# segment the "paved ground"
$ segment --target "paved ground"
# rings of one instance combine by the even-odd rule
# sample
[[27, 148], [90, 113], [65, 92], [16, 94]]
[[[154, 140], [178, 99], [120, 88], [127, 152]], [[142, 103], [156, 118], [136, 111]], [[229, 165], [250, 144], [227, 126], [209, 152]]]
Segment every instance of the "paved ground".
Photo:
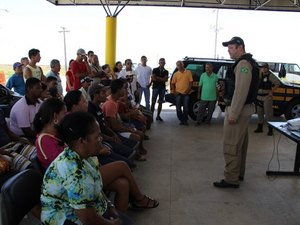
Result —
[[[282, 136], [278, 142], [280, 136], [277, 132], [273, 137], [266, 136], [266, 132], [262, 134], [253, 134], [256, 124], [256, 116], [252, 119], [249, 129], [250, 139], [245, 180], [238, 189], [232, 189], [222, 190], [212, 187], [213, 182], [222, 178], [224, 165], [222, 150], [222, 117], [214, 118], [211, 126], [205, 125], [197, 127], [191, 122], [189, 127], [179, 126], [174, 110], [167, 108], [162, 113], [165, 122], [154, 122], [149, 134], [151, 139], [144, 144], [148, 150], [148, 162], [138, 162], [138, 167], [134, 174], [143, 192], [160, 200], [160, 206], [155, 209], [129, 213], [137, 225], [214, 225], [218, 224], [227, 225], [295, 225], [300, 224], [299, 216], [300, 208], [299, 196], [300, 192], [299, 186], [300, 182], [299, 177], [267, 177], [265, 173], [274, 150], [275, 152], [274, 158], [270, 164], [271, 168], [275, 170], [279, 169], [278, 162], [280, 163], [280, 170], [291, 170], [293, 167], [296, 144]], [[277, 157], [277, 149], [273, 145], [278, 146], [278, 160]]]

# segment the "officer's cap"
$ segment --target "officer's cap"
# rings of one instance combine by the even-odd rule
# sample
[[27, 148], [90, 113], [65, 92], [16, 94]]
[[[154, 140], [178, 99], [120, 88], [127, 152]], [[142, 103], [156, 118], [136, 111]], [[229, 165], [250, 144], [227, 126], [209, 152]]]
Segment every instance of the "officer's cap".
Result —
[[244, 47], [244, 42], [242, 38], [238, 37], [232, 37], [231, 40], [227, 41], [228, 42], [224, 42], [221, 44], [225, 47], [227, 47], [227, 46], [232, 44], [243, 45]]

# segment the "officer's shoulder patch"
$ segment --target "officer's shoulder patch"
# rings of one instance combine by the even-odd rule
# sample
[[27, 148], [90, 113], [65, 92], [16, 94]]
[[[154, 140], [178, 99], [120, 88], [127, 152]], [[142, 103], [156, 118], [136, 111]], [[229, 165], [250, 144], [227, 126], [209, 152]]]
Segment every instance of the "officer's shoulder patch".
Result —
[[246, 67], [241, 67], [240, 72], [243, 73], [248, 73], [249, 69]]

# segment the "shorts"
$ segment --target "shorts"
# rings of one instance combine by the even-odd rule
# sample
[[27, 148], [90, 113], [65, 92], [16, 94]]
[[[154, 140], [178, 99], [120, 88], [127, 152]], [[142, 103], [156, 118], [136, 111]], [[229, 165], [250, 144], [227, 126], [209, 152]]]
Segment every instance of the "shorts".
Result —
[[158, 103], [162, 103], [164, 102], [164, 98], [166, 90], [165, 88], [161, 87], [157, 88], [153, 88], [152, 95], [152, 102], [156, 102], [157, 96], [159, 96], [159, 98]]

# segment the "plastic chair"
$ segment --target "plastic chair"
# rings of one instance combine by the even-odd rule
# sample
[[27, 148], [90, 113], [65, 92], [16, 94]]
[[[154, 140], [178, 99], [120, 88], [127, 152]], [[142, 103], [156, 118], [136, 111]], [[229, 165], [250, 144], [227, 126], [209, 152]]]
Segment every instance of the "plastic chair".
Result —
[[1, 190], [1, 210], [2, 218], [7, 222], [4, 224], [14, 225], [18, 225], [27, 213], [35, 206], [40, 203], [41, 188], [43, 176], [39, 171], [31, 169], [21, 172], [6, 181]]

